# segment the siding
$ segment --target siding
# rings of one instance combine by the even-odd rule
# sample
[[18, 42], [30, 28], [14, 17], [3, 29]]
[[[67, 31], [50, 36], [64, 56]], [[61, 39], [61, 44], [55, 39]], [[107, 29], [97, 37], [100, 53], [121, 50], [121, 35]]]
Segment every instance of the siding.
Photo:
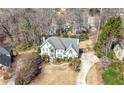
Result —
[[[48, 57], [53, 57], [54, 59], [55, 55], [55, 50], [53, 46], [48, 42], [44, 44], [41, 48], [41, 55], [46, 54], [50, 56]], [[54, 51], [51, 51], [52, 50]]]
[[62, 49], [57, 49], [56, 52], [56, 58], [63, 58], [64, 50]]

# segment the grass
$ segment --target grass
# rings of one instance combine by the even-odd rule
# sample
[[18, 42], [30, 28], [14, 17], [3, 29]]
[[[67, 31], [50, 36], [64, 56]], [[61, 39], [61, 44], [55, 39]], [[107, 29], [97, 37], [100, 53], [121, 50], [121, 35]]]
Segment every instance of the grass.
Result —
[[109, 69], [105, 71], [104, 70], [103, 77], [105, 84], [110, 85], [120, 85], [121, 83], [121, 78], [119, 76], [119, 72], [118, 74], [115, 70], [111, 69]]

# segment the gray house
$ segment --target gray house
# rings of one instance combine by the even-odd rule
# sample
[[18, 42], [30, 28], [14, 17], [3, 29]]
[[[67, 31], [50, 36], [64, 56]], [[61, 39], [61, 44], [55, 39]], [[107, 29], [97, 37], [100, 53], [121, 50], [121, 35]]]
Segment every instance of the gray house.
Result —
[[114, 49], [113, 49], [117, 58], [120, 60], [123, 60], [124, 62], [124, 39], [119, 41], [115, 44], [115, 45]]
[[11, 67], [12, 57], [12, 50], [13, 49], [9, 48], [0, 47], [0, 67], [4, 68], [5, 69]]
[[69, 57], [74, 58], [79, 56], [79, 39], [71, 38], [64, 38], [53, 36], [55, 37], [50, 37], [46, 40], [44, 40], [43, 44], [40, 46], [41, 50], [41, 55], [46, 54], [51, 58], [65, 58], [63, 57], [71, 58]]

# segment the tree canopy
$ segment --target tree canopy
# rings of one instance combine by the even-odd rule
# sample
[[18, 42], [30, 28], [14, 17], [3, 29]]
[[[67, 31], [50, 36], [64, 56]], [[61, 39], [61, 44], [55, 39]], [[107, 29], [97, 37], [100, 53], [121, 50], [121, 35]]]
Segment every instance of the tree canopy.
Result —
[[122, 29], [121, 31], [122, 27], [122, 21], [120, 17], [118, 16], [114, 16], [110, 17], [105, 25], [104, 24], [103, 30], [99, 35], [97, 42], [95, 46], [95, 50], [98, 57], [99, 57], [103, 56], [107, 54], [106, 52], [109, 52], [111, 48], [110, 48], [112, 43], [114, 39], [119, 38], [120, 38], [122, 34]]

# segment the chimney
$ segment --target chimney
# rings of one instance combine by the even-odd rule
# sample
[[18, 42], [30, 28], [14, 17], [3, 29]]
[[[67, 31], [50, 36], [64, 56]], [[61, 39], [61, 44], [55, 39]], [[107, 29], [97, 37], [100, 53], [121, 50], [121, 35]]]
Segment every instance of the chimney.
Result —
[[77, 45], [79, 45], [79, 39], [77, 39]]
[[45, 42], [45, 37], [43, 37], [43, 42]]

